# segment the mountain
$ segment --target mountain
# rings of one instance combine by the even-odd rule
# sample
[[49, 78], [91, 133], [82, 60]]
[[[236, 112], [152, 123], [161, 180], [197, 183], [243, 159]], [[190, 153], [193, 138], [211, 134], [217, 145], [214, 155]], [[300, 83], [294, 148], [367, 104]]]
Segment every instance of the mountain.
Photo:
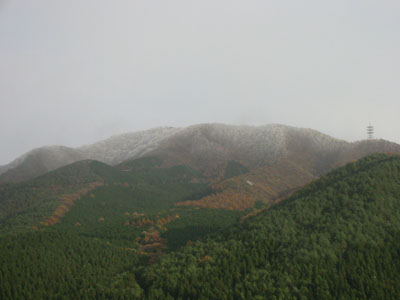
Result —
[[[205, 209], [179, 208], [175, 204], [192, 199], [199, 199], [211, 192], [206, 180], [201, 173], [187, 166], [175, 166], [167, 168], [160, 168], [161, 161], [157, 158], [148, 157], [128, 162], [116, 168], [94, 160], [82, 160], [55, 170], [33, 179], [19, 183], [0, 185], [0, 233], [21, 232], [31, 231], [33, 227], [41, 230], [49, 226], [57, 225], [65, 227], [69, 230], [76, 230], [76, 224], [80, 224], [80, 233], [85, 233], [92, 236], [102, 237], [110, 235], [121, 243], [136, 244], [135, 239], [138, 233], [139, 223], [144, 226], [155, 225], [158, 221], [163, 222], [178, 215], [182, 226], [184, 226], [187, 233], [183, 235], [177, 234], [169, 239], [175, 247], [179, 244], [187, 242], [187, 236], [195, 237], [216, 230], [221, 226], [228, 226], [237, 220], [243, 213], [226, 211], [213, 211]], [[108, 230], [98, 232], [99, 219], [103, 219]], [[199, 227], [188, 230], [187, 224]], [[182, 229], [176, 228], [174, 232], [178, 233]], [[197, 216], [198, 221], [193, 220], [193, 216]], [[163, 230], [164, 226], [160, 226], [157, 230]]]
[[83, 160], [86, 156], [78, 150], [72, 148], [61, 146], [47, 146], [32, 150], [18, 158], [9, 164], [0, 168], [0, 183], [13, 182], [19, 182], [36, 177], [58, 168], [72, 163], [76, 161]]
[[103, 185], [105, 180], [110, 181], [110, 178], [119, 178], [115, 176], [116, 171], [112, 167], [96, 161], [86, 160], [82, 160], [49, 172], [36, 178], [19, 183], [9, 184], [0, 186], [0, 232], [7, 232], [9, 228], [16, 229], [21, 228], [24, 230], [33, 226], [37, 226], [41, 222], [51, 218], [56, 213], [61, 206], [63, 210], [68, 209], [73, 205], [73, 201], [84, 195], [90, 190]]
[[[11, 224], [10, 231], [0, 235], [0, 299], [32, 299], [55, 298], [94, 299], [400, 299], [400, 292], [400, 186], [400, 155], [375, 154], [332, 171], [283, 200], [268, 207], [262, 207], [245, 218], [239, 218], [247, 212], [187, 207], [176, 207], [175, 203], [198, 198], [209, 191], [203, 181], [207, 179], [201, 172], [184, 165], [160, 168], [164, 161], [156, 157], [146, 157], [124, 163], [115, 168], [93, 160], [80, 161], [24, 183], [0, 186], [0, 203], [25, 188], [28, 195], [34, 191], [45, 197], [43, 188], [52, 194], [44, 206], [32, 205], [30, 218], [15, 219], [31, 223], [33, 213], [40, 214], [52, 203], [60, 205], [53, 211], [61, 214], [59, 219], [52, 219], [47, 215], [29, 230], [16, 231], [15, 223]], [[231, 180], [244, 175], [250, 170], [236, 162], [230, 162], [225, 180]], [[68, 210], [58, 209], [64, 205]]]
[[344, 152], [340, 153], [333, 165], [335, 167], [343, 165], [351, 161], [359, 160], [360, 158], [372, 153], [399, 153], [399, 144], [384, 140], [380, 139], [375, 140], [366, 140], [355, 142], [351, 144], [351, 148]]
[[[169, 164], [187, 163], [212, 175], [220, 165], [223, 165], [232, 160], [240, 162], [246, 166], [252, 168], [271, 164], [282, 158], [298, 155], [301, 151], [308, 155], [327, 155], [331, 152], [335, 153], [350, 148], [351, 144], [344, 141], [338, 140], [313, 130], [274, 124], [262, 126], [236, 126], [220, 124], [201, 124], [188, 127], [178, 133], [163, 141], [157, 149], [149, 154], [162, 156]], [[313, 157], [312, 161], [317, 160]]]
[[162, 127], [143, 131], [118, 135], [99, 142], [74, 149], [60, 146], [38, 148], [27, 153], [7, 165], [0, 168], [0, 182], [17, 182], [32, 178], [59, 167], [83, 159], [94, 159], [112, 165], [116, 165], [125, 161], [147, 156], [158, 156], [162, 158], [165, 166], [170, 166], [178, 164], [187, 164], [203, 172], [209, 177], [218, 177], [224, 169], [229, 161], [237, 161], [251, 169], [264, 166], [271, 165], [282, 159], [291, 161], [317, 176], [335, 167], [359, 158], [369, 153], [378, 152], [390, 152], [399, 153], [400, 146], [390, 142], [373, 140], [350, 143], [330, 137], [314, 130], [273, 124], [262, 126], [236, 126], [220, 124], [200, 124], [183, 128]]
[[182, 128], [165, 127], [115, 136], [100, 142], [75, 149], [63, 147], [57, 147], [37, 149], [18, 159], [8, 166], [9, 170], [0, 176], [0, 182], [16, 182], [34, 177], [58, 166], [82, 159], [94, 159], [114, 166], [122, 170], [131, 162], [141, 157], [157, 158], [160, 162], [159, 167], [167, 168], [180, 165], [186, 166], [198, 171], [204, 176], [203, 181], [210, 185], [212, 192], [200, 199], [189, 199], [178, 204], [180, 206], [193, 206], [207, 208], [220, 208], [232, 210], [243, 210], [253, 208], [256, 203], [260, 202], [268, 205], [283, 198], [300, 187], [306, 185], [328, 171], [369, 154], [377, 152], [392, 153], [400, 153], [400, 145], [382, 140], [368, 140], [352, 143], [336, 139], [314, 130], [274, 124], [262, 126], [236, 126], [220, 124], [201, 124]]
[[165, 127], [161, 127], [143, 131], [142, 131], [117, 135], [96, 143], [78, 148], [86, 158], [100, 161], [110, 165], [116, 165], [126, 160], [131, 159], [139, 158], [154, 150], [159, 146], [160, 142], [181, 131], [181, 128]]
[[272, 207], [247, 220], [237, 227], [194, 244], [177, 253], [172, 253], [162, 258], [160, 262], [144, 269], [140, 281], [149, 299], [323, 299], [400, 299], [400, 293], [400, 205], [400, 156], [373, 155], [336, 170]]
[[145, 131], [124, 134], [112, 137], [103, 141], [81, 147], [76, 149], [62, 146], [48, 146], [35, 149], [19, 157], [9, 164], [0, 167], [0, 183], [13, 182], [19, 182], [39, 176], [47, 172], [80, 160], [89, 159], [97, 160], [112, 165], [118, 164], [127, 159], [140, 157], [157, 147], [161, 140], [179, 131], [179, 129], [168, 127], [164, 128], [156, 128]]
[[[213, 193], [201, 199], [195, 201], [191, 200], [178, 204], [210, 208], [237, 209], [241, 210], [251, 208], [258, 202], [269, 204], [280, 199], [296, 189], [309, 183], [332, 169], [340, 166], [374, 152], [387, 152], [400, 153], [400, 145], [382, 140], [373, 140], [351, 143], [336, 139], [311, 129], [305, 129], [273, 124], [264, 126], [234, 126], [219, 124], [201, 124], [186, 128], [169, 138], [162, 141], [157, 149], [148, 154], [162, 158], [164, 166], [171, 166], [179, 164], [187, 165], [202, 172], [209, 179], [212, 184]], [[247, 171], [232, 178], [226, 178], [226, 173], [232, 161], [243, 166]]]

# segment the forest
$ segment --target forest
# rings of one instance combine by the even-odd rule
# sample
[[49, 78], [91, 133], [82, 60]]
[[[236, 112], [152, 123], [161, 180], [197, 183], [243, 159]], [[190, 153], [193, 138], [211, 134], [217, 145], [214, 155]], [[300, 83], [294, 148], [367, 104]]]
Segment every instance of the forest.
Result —
[[[394, 155], [374, 154], [330, 172], [283, 200], [267, 206], [257, 203], [254, 209], [239, 211], [175, 205], [180, 202], [198, 199], [213, 193], [200, 174], [186, 166], [159, 168], [157, 159], [143, 160], [122, 166], [117, 170], [97, 162], [76, 163], [24, 184], [1, 186], [0, 191], [1, 218], [0, 253], [0, 299], [400, 299], [400, 157]], [[93, 182], [102, 183], [82, 194], [69, 206], [60, 219], [49, 225], [45, 221], [58, 209], [60, 195], [71, 195], [74, 191], [83, 189]], [[227, 178], [247, 171], [236, 164], [231, 164]], [[40, 195], [43, 201], [39, 201], [36, 195]]]

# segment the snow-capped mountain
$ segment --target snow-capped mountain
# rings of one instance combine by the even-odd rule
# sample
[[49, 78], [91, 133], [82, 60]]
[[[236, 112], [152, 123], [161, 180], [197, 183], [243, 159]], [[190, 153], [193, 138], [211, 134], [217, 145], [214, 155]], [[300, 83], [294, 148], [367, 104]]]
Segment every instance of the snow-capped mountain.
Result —
[[260, 126], [239, 126], [220, 124], [199, 124], [183, 128], [163, 127], [142, 131], [117, 135], [90, 145], [86, 145], [78, 148], [71, 148], [60, 146], [42, 147], [28, 152], [7, 165], [0, 167], [0, 182], [9, 182], [25, 180], [45, 173], [49, 171], [82, 159], [93, 159], [112, 165], [116, 165], [128, 160], [139, 158], [145, 156], [158, 156], [163, 159], [164, 165], [187, 164], [202, 171], [209, 176], [216, 176], [221, 166], [232, 160], [238, 161], [249, 168], [270, 165], [279, 160], [284, 159], [291, 161], [315, 175], [319, 175], [335, 167], [373, 152], [389, 152], [400, 153], [400, 145], [382, 140], [370, 140], [351, 143], [331, 137], [312, 129], [297, 128], [283, 125], [275, 124]]

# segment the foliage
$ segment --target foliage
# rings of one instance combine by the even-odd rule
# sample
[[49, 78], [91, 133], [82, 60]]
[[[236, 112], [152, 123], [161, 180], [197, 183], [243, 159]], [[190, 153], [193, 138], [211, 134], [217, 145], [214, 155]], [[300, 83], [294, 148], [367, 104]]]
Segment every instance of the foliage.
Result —
[[[122, 299], [400, 299], [400, 156], [372, 155], [334, 171], [270, 208], [259, 206], [258, 215], [251, 214], [243, 223], [239, 223], [241, 212], [174, 206], [178, 202], [208, 190], [199, 174], [185, 166], [164, 169], [154, 166], [122, 171], [114, 170], [115, 174], [100, 176], [106, 184], [88, 193], [76, 202], [60, 223], [49, 227], [39, 227], [37, 232], [9, 234], [0, 238], [0, 298], [5, 299], [101, 299], [105, 298]], [[101, 174], [103, 166], [97, 165], [94, 174]]]
[[143, 291], [137, 283], [133, 271], [139, 259], [134, 250], [120, 248], [92, 239], [84, 238], [61, 231], [56, 232], [40, 232], [21, 234], [17, 236], [0, 237], [0, 299], [108, 299], [112, 298], [129, 299], [142, 299]]
[[288, 199], [248, 220], [231, 231], [203, 242], [197, 242], [180, 253], [173, 253], [163, 258], [159, 264], [146, 268], [143, 276], [140, 280], [150, 299], [167, 299], [171, 297], [175, 299], [400, 299], [400, 187], [398, 183], [400, 179], [400, 158], [381, 155], [375, 155], [341, 168], [309, 186]]
[[60, 203], [59, 198], [64, 195], [74, 193], [78, 190], [86, 187], [91, 183], [96, 182], [105, 178], [109, 179], [114, 171], [113, 168], [102, 163], [94, 161], [81, 161], [58, 169], [36, 178], [28, 181], [16, 184], [8, 184], [0, 186], [0, 232], [21, 231], [25, 231], [38, 223], [51, 216]]
[[245, 173], [249, 172], [249, 169], [238, 162], [232, 160], [228, 162], [225, 172], [225, 179], [231, 178]]

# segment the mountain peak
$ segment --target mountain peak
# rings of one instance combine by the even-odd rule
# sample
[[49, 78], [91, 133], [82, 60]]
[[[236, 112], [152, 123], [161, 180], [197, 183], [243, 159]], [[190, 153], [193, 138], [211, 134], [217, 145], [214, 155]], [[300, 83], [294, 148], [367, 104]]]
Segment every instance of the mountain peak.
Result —
[[331, 137], [313, 129], [305, 128], [300, 128], [279, 124], [268, 124], [260, 126], [238, 125], [230, 125], [218, 123], [203, 123], [182, 128], [166, 127], [158, 127], [146, 130], [115, 135], [104, 140], [77, 148], [72, 148], [61, 146], [48, 146], [35, 149], [23, 155], [7, 165], [0, 168], [0, 182], [17, 181], [31, 178], [75, 161], [85, 159], [94, 159], [110, 165], [116, 165], [126, 161], [146, 156], [159, 156], [163, 161], [164, 166], [170, 166], [180, 164], [186, 164], [205, 173], [210, 176], [217, 176], [229, 161], [237, 161], [249, 168], [271, 165], [282, 159], [288, 160], [316, 175], [320, 175], [334, 167], [359, 158], [369, 153], [378, 152], [389, 152], [400, 153], [400, 145], [382, 140], [368, 140], [351, 143]]

